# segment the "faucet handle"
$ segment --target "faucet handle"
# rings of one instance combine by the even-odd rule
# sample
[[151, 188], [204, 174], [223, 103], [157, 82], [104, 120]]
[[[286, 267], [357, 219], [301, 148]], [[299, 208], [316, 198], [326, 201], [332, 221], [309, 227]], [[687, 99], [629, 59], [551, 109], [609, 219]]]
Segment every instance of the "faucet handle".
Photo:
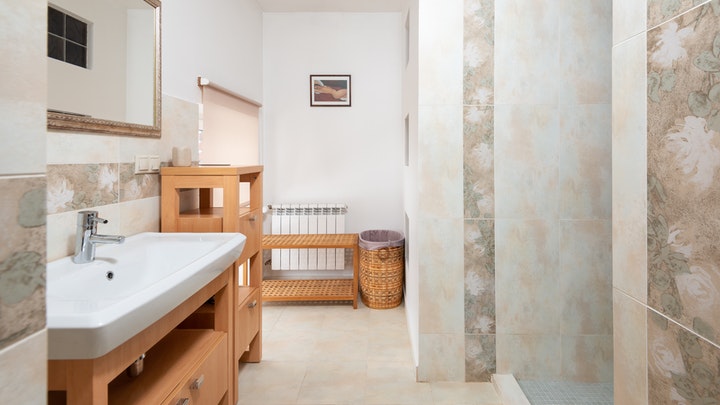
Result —
[[82, 228], [91, 229], [95, 227], [98, 222], [104, 224], [108, 222], [107, 220], [102, 218], [98, 217], [98, 211], [91, 210], [78, 211], [77, 225]]

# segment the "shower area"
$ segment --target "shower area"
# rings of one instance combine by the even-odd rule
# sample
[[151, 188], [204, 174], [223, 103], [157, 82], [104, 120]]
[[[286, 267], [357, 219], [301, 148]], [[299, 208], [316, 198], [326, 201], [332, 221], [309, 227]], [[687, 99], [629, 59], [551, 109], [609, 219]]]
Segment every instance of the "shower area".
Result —
[[465, 362], [466, 381], [489, 381], [491, 374], [513, 374], [531, 404], [612, 404], [613, 356], [612, 253], [612, 119], [611, 98], [612, 0], [565, 1], [547, 0], [464, 0], [463, 133]]

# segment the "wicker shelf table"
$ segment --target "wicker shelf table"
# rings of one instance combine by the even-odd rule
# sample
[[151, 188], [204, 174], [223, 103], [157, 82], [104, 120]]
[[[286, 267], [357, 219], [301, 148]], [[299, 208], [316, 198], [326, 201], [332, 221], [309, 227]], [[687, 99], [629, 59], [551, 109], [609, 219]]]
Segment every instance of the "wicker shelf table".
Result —
[[359, 261], [358, 234], [285, 234], [283, 235], [264, 235], [262, 241], [262, 249], [294, 249], [317, 248], [344, 248], [353, 250], [353, 279], [280, 280], [262, 280], [262, 291], [263, 301], [352, 301], [353, 308], [357, 309]]

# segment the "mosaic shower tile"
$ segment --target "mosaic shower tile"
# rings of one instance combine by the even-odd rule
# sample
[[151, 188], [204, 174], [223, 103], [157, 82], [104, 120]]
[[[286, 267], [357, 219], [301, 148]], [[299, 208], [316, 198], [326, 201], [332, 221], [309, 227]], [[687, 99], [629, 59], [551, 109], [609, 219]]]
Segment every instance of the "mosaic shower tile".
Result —
[[119, 165], [120, 179], [120, 202], [153, 197], [158, 197], [160, 193], [159, 174], [135, 174], [135, 163], [122, 163]]
[[81, 209], [106, 205], [118, 202], [118, 164], [68, 164], [66, 165], [47, 165], [48, 186], [47, 197], [47, 208], [48, 214], [52, 214]]
[[494, 68], [494, 0], [466, 0], [464, 4], [465, 8], [464, 15], [464, 78], [463, 82], [464, 104], [469, 105], [487, 105], [495, 103], [493, 94], [494, 84], [493, 76]]
[[689, 10], [698, 5], [705, 3], [710, 3], [703, 6], [704, 7], [711, 7], [716, 11], [720, 11], [720, 4], [716, 2], [709, 2], [706, 0], [647, 0], [647, 27], [650, 28], [654, 27], [675, 17]]
[[720, 237], [720, 189], [718, 179], [720, 175], [720, 67], [720, 1], [716, 0], [655, 28], [648, 33], [648, 264], [648, 305], [716, 343], [720, 343], [720, 267], [720, 253], [715, 244]]
[[717, 367], [720, 363], [720, 349], [710, 344], [691, 332], [677, 325], [666, 318], [648, 309], [648, 381], [649, 403], [655, 405], [686, 404], [715, 404], [720, 403], [720, 371]]
[[494, 220], [465, 220], [465, 229], [464, 253], [465, 257], [465, 333], [484, 334], [490, 334], [495, 333], [495, 253]]
[[492, 107], [464, 107], [464, 140], [463, 151], [464, 163], [463, 167], [464, 173], [463, 179], [464, 183], [464, 218], [494, 218], [494, 142], [493, 138], [494, 124], [494, 111]]
[[0, 179], [0, 206], [2, 210], [3, 230], [0, 236], [0, 349], [44, 328], [45, 324], [45, 266], [46, 262], [45, 235], [45, 177], [30, 177], [26, 178]]
[[485, 335], [467, 334], [465, 340], [465, 382], [486, 382], [490, 381], [491, 376], [496, 373], [496, 362], [495, 335]]

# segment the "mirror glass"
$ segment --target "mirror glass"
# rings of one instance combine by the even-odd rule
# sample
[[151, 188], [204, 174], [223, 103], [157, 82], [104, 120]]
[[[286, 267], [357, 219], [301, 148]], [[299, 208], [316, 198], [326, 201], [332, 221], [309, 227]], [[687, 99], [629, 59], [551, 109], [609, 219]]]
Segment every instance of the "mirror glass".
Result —
[[160, 0], [51, 0], [48, 4], [48, 129], [152, 137], [160, 137]]

